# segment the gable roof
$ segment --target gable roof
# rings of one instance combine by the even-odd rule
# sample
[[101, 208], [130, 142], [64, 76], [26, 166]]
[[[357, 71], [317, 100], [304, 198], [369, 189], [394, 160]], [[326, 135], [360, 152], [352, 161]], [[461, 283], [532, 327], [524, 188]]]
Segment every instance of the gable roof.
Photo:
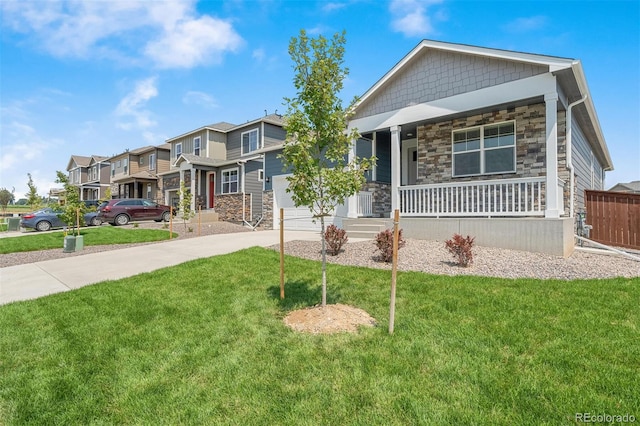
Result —
[[633, 181], [626, 183], [619, 183], [610, 188], [609, 191], [631, 192], [635, 192], [640, 193], [640, 180], [636, 180], [638, 181]]
[[214, 124], [201, 127], [171, 138], [166, 140], [166, 143], [170, 143], [174, 141], [193, 134], [198, 133], [204, 130], [210, 130], [222, 133], [227, 133], [258, 123], [263, 122], [279, 126], [283, 126], [284, 121], [282, 116], [277, 114], [268, 114], [263, 117], [253, 120], [248, 121], [245, 123], [237, 125], [226, 122], [221, 122]]
[[72, 155], [68, 163], [67, 168], [66, 170], [69, 171], [75, 167], [85, 167], [89, 166], [91, 159], [91, 157], [82, 156], [76, 155]]
[[431, 40], [423, 40], [380, 79], [357, 101], [352, 112], [356, 113], [389, 85], [423, 53], [428, 50], [456, 53], [499, 60], [512, 61], [545, 67], [549, 72], [557, 77], [557, 81], [567, 98], [567, 104], [585, 97], [585, 101], [574, 108], [574, 115], [584, 128], [585, 134], [605, 170], [613, 170], [613, 165], [588, 87], [580, 61], [574, 59], [489, 48], [460, 44], [442, 42]]

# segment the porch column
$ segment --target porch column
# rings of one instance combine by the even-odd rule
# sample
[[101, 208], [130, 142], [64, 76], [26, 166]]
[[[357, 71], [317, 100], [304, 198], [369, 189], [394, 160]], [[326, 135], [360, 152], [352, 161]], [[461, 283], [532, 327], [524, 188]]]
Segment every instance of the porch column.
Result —
[[399, 209], [399, 188], [401, 180], [401, 176], [400, 163], [401, 159], [400, 150], [400, 138], [401, 126], [393, 126], [390, 128], [391, 134], [391, 210], [392, 208], [391, 217], [393, 217], [393, 212], [397, 209]]
[[[358, 218], [358, 193], [348, 197], [347, 203], [348, 209], [347, 216], [350, 218]], [[355, 160], [356, 156], [356, 145], [357, 141], [352, 139], [348, 154], [348, 162], [350, 163]]]
[[196, 197], [196, 170], [192, 168], [190, 169], [191, 179], [190, 189], [191, 197], [191, 209], [192, 211], [196, 211], [195, 207]]
[[558, 203], [559, 192], [558, 191], [558, 167], [557, 124], [557, 110], [558, 94], [554, 92], [545, 94], [544, 98], [546, 107], [545, 115], [546, 117], [546, 176], [545, 217], [550, 218], [560, 218], [560, 213]]

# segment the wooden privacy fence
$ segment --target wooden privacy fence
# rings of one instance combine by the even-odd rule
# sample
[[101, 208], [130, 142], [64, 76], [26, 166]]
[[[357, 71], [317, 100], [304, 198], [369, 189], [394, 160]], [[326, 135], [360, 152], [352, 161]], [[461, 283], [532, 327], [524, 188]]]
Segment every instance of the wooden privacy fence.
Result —
[[585, 190], [586, 208], [586, 223], [592, 226], [590, 239], [603, 244], [628, 248], [640, 249], [640, 194], [633, 194], [620, 192]]

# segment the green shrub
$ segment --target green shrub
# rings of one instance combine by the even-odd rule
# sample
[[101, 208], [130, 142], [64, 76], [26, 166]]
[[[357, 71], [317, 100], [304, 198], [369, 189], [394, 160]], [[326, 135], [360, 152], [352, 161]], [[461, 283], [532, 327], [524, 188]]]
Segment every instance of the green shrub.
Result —
[[[391, 262], [393, 257], [393, 240], [394, 234], [391, 229], [387, 229], [380, 232], [376, 237], [376, 245], [381, 254], [380, 256], [383, 261], [387, 263]], [[402, 229], [400, 229], [398, 233], [398, 249], [402, 248], [406, 243], [402, 236]]]
[[473, 256], [472, 249], [475, 238], [468, 236], [465, 238], [458, 234], [454, 234], [451, 240], [445, 241], [445, 246], [449, 252], [453, 255], [459, 265], [465, 267], [469, 267], [473, 262]]
[[348, 241], [348, 237], [346, 235], [346, 231], [332, 224], [326, 228], [324, 236], [326, 242], [328, 246], [328, 252], [333, 256], [338, 255], [343, 245]]

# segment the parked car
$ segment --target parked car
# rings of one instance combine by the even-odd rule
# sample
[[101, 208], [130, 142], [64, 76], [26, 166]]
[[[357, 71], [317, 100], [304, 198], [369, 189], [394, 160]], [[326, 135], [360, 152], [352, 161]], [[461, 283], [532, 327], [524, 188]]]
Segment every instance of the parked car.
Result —
[[[40, 231], [47, 231], [51, 229], [67, 227], [68, 225], [60, 219], [58, 215], [62, 213], [62, 211], [49, 208], [45, 208], [34, 212], [23, 214], [20, 221], [20, 226], [24, 228], [31, 228]], [[99, 226], [102, 222], [97, 212], [91, 212], [83, 214], [85, 224], [93, 226]]]
[[102, 203], [98, 209], [98, 216], [103, 222], [107, 222], [112, 225], [125, 225], [132, 221], [153, 220], [157, 222], [164, 221], [169, 222], [171, 214], [171, 208], [166, 205], [161, 205], [148, 199], [143, 199], [130, 198], [126, 199], [113, 199]]

